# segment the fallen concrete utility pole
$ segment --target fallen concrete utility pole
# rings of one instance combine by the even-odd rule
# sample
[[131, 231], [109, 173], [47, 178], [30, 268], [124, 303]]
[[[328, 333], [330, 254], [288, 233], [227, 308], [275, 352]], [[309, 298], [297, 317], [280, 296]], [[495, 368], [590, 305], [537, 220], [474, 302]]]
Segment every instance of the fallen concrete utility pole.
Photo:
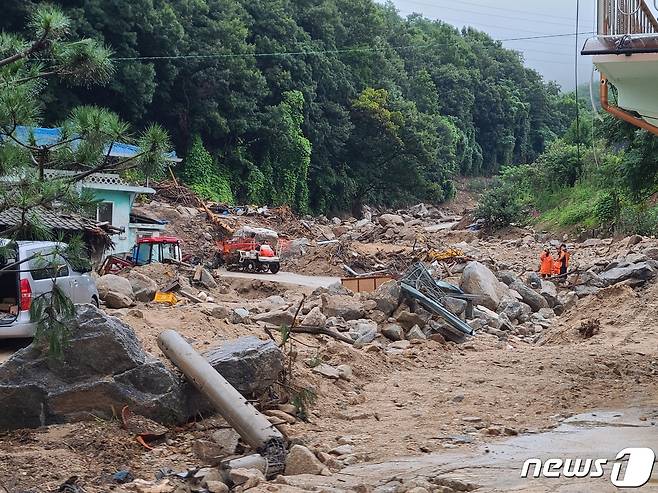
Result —
[[286, 451], [283, 435], [260, 413], [223, 377], [198, 353], [191, 346], [179, 333], [173, 330], [165, 330], [158, 336], [158, 345], [163, 352], [183, 373], [194, 386], [209, 399], [219, 412], [249, 446], [253, 448], [267, 460], [266, 478], [284, 472]]

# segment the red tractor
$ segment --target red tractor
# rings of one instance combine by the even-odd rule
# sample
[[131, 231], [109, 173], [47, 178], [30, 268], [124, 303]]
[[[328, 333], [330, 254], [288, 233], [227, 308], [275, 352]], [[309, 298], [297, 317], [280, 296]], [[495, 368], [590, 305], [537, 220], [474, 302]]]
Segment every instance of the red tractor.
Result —
[[169, 236], [161, 236], [157, 237], [151, 237], [139, 238], [131, 253], [125, 257], [112, 255], [107, 257], [99, 270], [100, 274], [116, 273], [126, 268], [154, 263], [181, 263], [183, 260], [180, 245], [180, 241], [177, 237]]
[[226, 265], [227, 270], [240, 270], [248, 272], [269, 272], [276, 274], [280, 269], [280, 260], [274, 249], [266, 242], [257, 242], [255, 237], [235, 237], [229, 240], [218, 242], [214, 260], [213, 267], [218, 267], [222, 265]]

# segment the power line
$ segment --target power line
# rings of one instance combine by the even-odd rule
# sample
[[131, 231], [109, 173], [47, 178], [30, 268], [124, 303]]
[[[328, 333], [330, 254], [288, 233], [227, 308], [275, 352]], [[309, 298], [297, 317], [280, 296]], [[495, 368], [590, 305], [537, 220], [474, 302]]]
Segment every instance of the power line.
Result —
[[[112, 60], [117, 61], [147, 61], [172, 60], [216, 59], [250, 57], [258, 57], [300, 56], [329, 54], [344, 54], [366, 52], [379, 52], [391, 49], [396, 50], [427, 48], [433, 48], [452, 45], [433, 43], [421, 45], [388, 46], [382, 47], [358, 47], [338, 49], [314, 50], [288, 51], [257, 53], [221, 53], [199, 54], [175, 55], [144, 56], [128, 57], [113, 57]], [[550, 34], [534, 36], [496, 39], [494, 41], [504, 42], [509, 41], [516, 41], [578, 36], [576, 34], [592, 34], [593, 32]]]
[[[495, 6], [485, 5], [477, 3], [460, 0], [460, 4], [478, 7], [491, 9], [491, 10], [512, 12], [515, 13], [522, 13], [531, 15], [536, 16], [540, 16], [544, 18], [548, 17], [549, 18], [559, 19], [572, 21], [572, 17], [564, 16], [558, 16], [549, 14], [533, 12], [525, 10], [513, 9], [506, 8]], [[415, 1], [409, 0], [412, 4]]]
[[[545, 24], [550, 24], [564, 26], [565, 22], [548, 21], [544, 19], [533, 19], [526, 17], [513, 16], [472, 10], [458, 8], [441, 5], [415, 0], [405, 0], [409, 3], [426, 6], [466, 13], [508, 19], [513, 19], [533, 22]], [[571, 21], [573, 19], [564, 17], [565, 20]]]

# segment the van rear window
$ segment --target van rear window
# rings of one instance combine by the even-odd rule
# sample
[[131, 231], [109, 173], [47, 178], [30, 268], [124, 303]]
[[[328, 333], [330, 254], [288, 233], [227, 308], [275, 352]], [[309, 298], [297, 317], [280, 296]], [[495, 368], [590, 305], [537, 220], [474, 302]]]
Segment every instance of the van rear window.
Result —
[[[29, 266], [32, 277], [35, 281], [38, 280], [50, 279], [57, 277], [65, 277], [69, 275], [69, 270], [68, 265], [62, 257], [58, 255], [54, 257], [50, 255], [48, 256], [39, 257], [29, 261]], [[55, 271], [57, 271], [57, 275], [55, 276]]]

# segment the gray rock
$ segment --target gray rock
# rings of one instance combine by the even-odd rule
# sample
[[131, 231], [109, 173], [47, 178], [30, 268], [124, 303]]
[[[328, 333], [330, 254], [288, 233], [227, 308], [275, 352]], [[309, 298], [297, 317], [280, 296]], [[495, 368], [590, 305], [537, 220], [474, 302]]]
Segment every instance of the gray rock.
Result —
[[294, 445], [290, 450], [286, 458], [285, 473], [288, 476], [304, 474], [309, 474], [316, 475], [321, 473], [325, 467], [308, 448], [301, 445]]
[[649, 247], [643, 250], [643, 254], [647, 256], [650, 259], [654, 260], [658, 260], [658, 247]]
[[371, 299], [375, 301], [377, 309], [385, 313], [388, 318], [397, 308], [400, 303], [401, 297], [401, 291], [400, 282], [391, 280], [381, 285], [371, 294]]
[[526, 281], [528, 285], [534, 289], [538, 289], [541, 287], [541, 283], [542, 281], [540, 277], [537, 272], [530, 272], [526, 274]]
[[630, 235], [625, 241], [627, 247], [630, 247], [636, 245], [642, 241], [643, 240], [642, 236], [638, 235]]
[[507, 329], [511, 328], [511, 323], [509, 317], [503, 313], [499, 314], [479, 304], [474, 310], [474, 316], [480, 319], [484, 320], [485, 324], [495, 329]]
[[117, 309], [129, 307], [134, 303], [134, 296], [132, 284], [128, 279], [112, 274], [107, 274], [97, 279], [96, 284], [100, 299], [104, 301], [108, 307]]
[[283, 309], [283, 308], [251, 316], [251, 320], [255, 322], [263, 322], [280, 326], [286, 325], [287, 326], [291, 326], [293, 322], [296, 308], [288, 309]]
[[382, 214], [378, 219], [381, 226], [386, 227], [395, 225], [404, 226], [405, 222], [403, 218], [399, 215], [393, 214]]
[[340, 373], [337, 368], [325, 363], [320, 363], [320, 364], [312, 368], [312, 371], [326, 377], [334, 379], [340, 379]]
[[563, 307], [563, 311], [568, 310], [577, 304], [578, 297], [575, 291], [569, 291], [569, 292], [562, 294], [558, 297], [558, 303]]
[[200, 272], [200, 277], [199, 282], [208, 289], [215, 289], [218, 285], [212, 274], [206, 269], [202, 268]]
[[499, 311], [506, 314], [506, 315], [510, 321], [516, 320], [523, 321], [527, 320], [529, 316], [532, 312], [530, 306], [520, 301], [513, 299], [506, 299], [501, 302], [499, 307]]
[[449, 297], [444, 298], [442, 303], [444, 307], [448, 309], [452, 314], [459, 316], [465, 311], [467, 305], [467, 301], [462, 299], [455, 298]]
[[403, 310], [395, 317], [397, 322], [406, 330], [410, 330], [414, 325], [418, 325], [424, 327], [426, 323], [426, 320], [418, 314], [409, 312], [408, 310]]
[[496, 278], [492, 271], [479, 262], [474, 261], [467, 264], [465, 268], [461, 279], [460, 286], [464, 292], [471, 294], [480, 295], [482, 299], [480, 303], [495, 311], [504, 297], [509, 294], [508, 288]]
[[656, 269], [650, 262], [654, 261], [646, 261], [630, 265], [626, 267], [615, 267], [600, 274], [601, 278], [611, 284], [615, 284], [629, 279], [646, 280], [653, 278], [656, 273]]
[[404, 339], [404, 331], [402, 327], [397, 324], [389, 323], [384, 326], [381, 330], [382, 334], [388, 339], [392, 341], [398, 341]]
[[590, 286], [582, 285], [578, 285], [574, 287], [574, 291], [579, 299], [583, 297], [597, 294], [601, 289], [601, 288]]
[[373, 341], [376, 337], [378, 333], [378, 328], [375, 322], [365, 319], [359, 319], [361, 320], [349, 321], [348, 324], [349, 335], [355, 340], [354, 346], [358, 348]]
[[325, 327], [327, 321], [327, 317], [322, 312], [320, 308], [316, 306], [312, 308], [309, 312], [304, 318], [302, 322], [303, 325], [317, 327]]
[[329, 296], [328, 294], [322, 294], [322, 312], [328, 317], [340, 317], [346, 320], [353, 320], [363, 318], [365, 312], [360, 301], [350, 296], [340, 295]]
[[407, 339], [410, 340], [426, 340], [427, 338], [426, 334], [424, 333], [418, 325], [414, 325], [409, 331], [407, 334]]
[[230, 322], [235, 324], [240, 323], [246, 323], [249, 321], [250, 313], [246, 308], [235, 308], [230, 312], [229, 317]]
[[134, 297], [137, 301], [145, 302], [147, 303], [153, 300], [158, 289], [158, 285], [154, 280], [143, 274], [135, 270], [131, 270], [128, 276], [128, 279], [131, 285]]
[[260, 396], [273, 384], [277, 381], [279, 375], [283, 369], [284, 358], [282, 352], [272, 340], [263, 341], [253, 336], [248, 336], [224, 343], [220, 346], [207, 351], [202, 354], [218, 372], [241, 393], [246, 396]]
[[86, 419], [96, 416], [111, 419], [116, 411], [127, 405], [134, 413], [167, 423], [180, 422], [189, 415], [181, 379], [160, 362], [144, 351], [132, 329], [118, 319], [107, 315], [92, 305], [78, 305], [69, 343], [64, 349], [61, 358], [49, 357], [46, 348], [35, 342], [17, 352], [0, 367], [0, 429], [10, 429], [42, 426], [48, 424]]
[[134, 304], [134, 299], [131, 297], [122, 293], [111, 291], [105, 295], [104, 300], [105, 304], [108, 308], [117, 309], [128, 308]]
[[518, 281], [509, 286], [514, 290], [518, 292], [522, 297], [523, 301], [532, 308], [532, 310], [536, 312], [542, 308], [548, 307], [548, 303], [546, 299], [541, 295], [525, 284], [519, 281]]
[[518, 280], [518, 276], [512, 271], [507, 270], [504, 270], [500, 271], [496, 274], [498, 279], [504, 283], [509, 286], [510, 285], [514, 282]]
[[210, 313], [213, 317], [220, 319], [224, 319], [229, 317], [231, 312], [230, 311], [226, 306], [217, 304], [218, 305], [213, 306]]
[[583, 284], [590, 286], [602, 288], [607, 286], [607, 282], [603, 279], [595, 272], [590, 269], [580, 274], [577, 282]]
[[558, 291], [556, 286], [553, 282], [545, 280], [541, 280], [541, 284], [540, 293], [546, 300], [550, 308], [556, 306], [558, 299]]
[[555, 318], [555, 313], [552, 308], [543, 308], [539, 310], [538, 314], [542, 316], [543, 318], [548, 320], [554, 318]]

